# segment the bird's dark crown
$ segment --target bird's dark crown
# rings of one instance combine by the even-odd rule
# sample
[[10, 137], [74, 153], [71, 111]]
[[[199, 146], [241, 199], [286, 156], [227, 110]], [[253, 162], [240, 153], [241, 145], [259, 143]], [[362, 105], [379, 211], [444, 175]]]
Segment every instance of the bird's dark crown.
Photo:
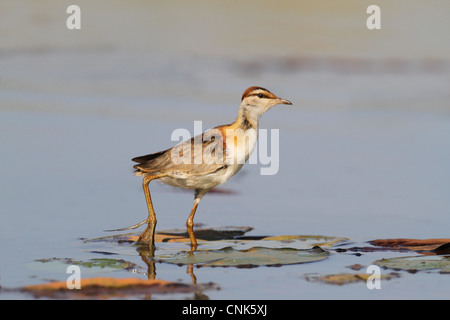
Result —
[[268, 90], [262, 87], [257, 86], [253, 86], [246, 89], [243, 94], [242, 97], [241, 101], [250, 96], [258, 96], [259, 98], [266, 99], [274, 99], [279, 98], [276, 96]]

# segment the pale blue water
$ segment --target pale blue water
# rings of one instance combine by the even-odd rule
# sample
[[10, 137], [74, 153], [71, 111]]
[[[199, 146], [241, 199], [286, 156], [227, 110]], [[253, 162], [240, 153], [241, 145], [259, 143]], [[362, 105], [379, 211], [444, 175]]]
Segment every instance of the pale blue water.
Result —
[[[450, 198], [450, 130], [448, 42], [422, 34], [417, 37], [418, 51], [409, 51], [415, 40], [399, 26], [383, 29], [382, 37], [355, 29], [354, 39], [343, 38], [340, 44], [330, 41], [349, 26], [330, 32], [334, 24], [321, 23], [317, 36], [310, 32], [303, 46], [286, 38], [287, 24], [274, 24], [266, 31], [284, 46], [267, 48], [254, 38], [258, 33], [246, 25], [241, 33], [210, 22], [214, 27], [209, 31], [189, 20], [188, 31], [197, 31], [198, 47], [184, 37], [176, 38], [183, 25], [167, 27], [171, 22], [152, 14], [147, 26], [144, 12], [165, 12], [176, 17], [181, 13], [176, 9], [137, 2], [140, 10], [113, 4], [109, 13], [86, 3], [80, 4], [87, 17], [79, 34], [68, 32], [50, 4], [35, 7], [29, 2], [26, 18], [20, 27], [10, 18], [0, 19], [2, 26], [17, 26], [15, 33], [1, 33], [0, 50], [0, 189], [1, 199], [0, 232], [0, 283], [3, 288], [17, 288], [28, 284], [67, 279], [65, 272], [32, 268], [34, 259], [57, 257], [88, 259], [103, 257], [94, 251], [122, 252], [116, 256], [146, 267], [133, 248], [83, 243], [79, 239], [106, 235], [103, 230], [131, 225], [146, 218], [146, 207], [140, 179], [133, 176], [130, 158], [173, 146], [170, 136], [175, 128], [185, 128], [193, 132], [194, 120], [202, 120], [204, 129], [234, 120], [242, 91], [250, 85], [262, 85], [294, 103], [293, 107], [279, 106], [269, 111], [260, 121], [263, 128], [280, 130], [280, 171], [272, 176], [259, 175], [260, 165], [248, 165], [222, 188], [233, 193], [207, 195], [199, 206], [195, 221], [210, 226], [252, 226], [254, 235], [315, 234], [347, 237], [358, 243], [377, 238], [448, 238]], [[402, 274], [400, 278], [386, 283], [380, 291], [368, 290], [365, 285], [333, 286], [305, 281], [305, 274], [343, 272], [347, 265], [358, 263], [367, 265], [382, 256], [337, 254], [322, 262], [276, 268], [195, 268], [198, 282], [214, 282], [222, 288], [205, 292], [211, 299], [449, 298], [448, 276], [435, 273]], [[154, 183], [152, 187], [159, 230], [183, 228], [192, 203], [192, 194]], [[184, 267], [157, 263], [157, 278], [190, 283]], [[241, 51], [230, 38], [234, 33], [242, 43], [246, 39], [267, 54], [261, 54], [246, 42]], [[296, 19], [294, 13], [287, 22], [300, 29], [315, 22]], [[2, 291], [0, 298], [31, 298], [27, 295]], [[107, 28], [120, 13], [124, 19], [123, 27]], [[427, 27], [431, 32], [448, 23], [437, 19]], [[9, 4], [6, 9], [17, 15], [25, 6]], [[390, 37], [400, 37], [406, 34], [404, 44], [395, 44]], [[53, 37], [33, 36], [40, 32], [51, 32]], [[427, 41], [436, 44], [433, 48], [419, 46]], [[131, 276], [124, 272], [115, 272], [115, 277]], [[139, 34], [142, 41], [129, 37], [133, 33]], [[228, 10], [220, 16], [219, 21], [225, 21]], [[377, 44], [372, 51], [368, 46], [373, 40]], [[310, 7], [304, 16], [315, 15]], [[253, 18], [255, 26], [261, 26], [259, 19]], [[290, 8], [279, 6], [280, 14]], [[383, 257], [399, 255], [384, 252]], [[185, 298], [183, 294], [168, 298]], [[350, 16], [360, 16], [351, 10]]]

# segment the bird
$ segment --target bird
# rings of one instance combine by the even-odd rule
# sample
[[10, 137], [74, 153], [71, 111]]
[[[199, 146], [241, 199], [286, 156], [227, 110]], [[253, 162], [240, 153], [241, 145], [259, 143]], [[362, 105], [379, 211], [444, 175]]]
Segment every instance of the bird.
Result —
[[135, 175], [143, 177], [142, 183], [146, 200], [148, 212], [147, 219], [131, 227], [115, 230], [133, 229], [147, 223], [147, 227], [138, 238], [137, 243], [154, 246], [155, 230], [157, 220], [152, 201], [149, 188], [150, 181], [156, 180], [171, 186], [194, 190], [194, 203], [186, 223], [187, 230], [190, 240], [191, 249], [196, 249], [198, 245], [193, 228], [194, 224], [194, 216], [201, 200], [213, 187], [224, 183], [238, 172], [253, 152], [257, 143], [259, 123], [259, 118], [272, 107], [279, 104], [292, 105], [290, 101], [279, 97], [263, 87], [257, 86], [252, 86], [243, 91], [237, 117], [234, 122], [212, 128], [190, 139], [185, 140], [169, 149], [146, 155], [136, 157], [131, 160], [136, 163], [133, 167]]

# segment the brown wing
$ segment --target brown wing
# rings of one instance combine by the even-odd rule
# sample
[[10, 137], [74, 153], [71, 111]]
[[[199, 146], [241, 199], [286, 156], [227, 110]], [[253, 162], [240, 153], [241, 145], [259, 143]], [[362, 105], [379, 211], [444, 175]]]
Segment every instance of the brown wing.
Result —
[[224, 126], [220, 126], [206, 131], [202, 134], [182, 142], [170, 149], [151, 154], [133, 158], [132, 161], [139, 163], [134, 166], [136, 173], [154, 173], [171, 172], [184, 173], [192, 175], [203, 175], [215, 172], [226, 166], [225, 159], [226, 159], [225, 148]]
[[151, 154], [146, 155], [133, 158], [132, 161], [142, 164], [152, 161], [161, 156], [166, 152], [170, 150], [171, 149], [167, 149], [167, 150], [162, 151]]
[[141, 173], [154, 173], [156, 174], [162, 172], [161, 170], [169, 166], [170, 164], [170, 154], [171, 149], [166, 150], [150, 154], [133, 158], [132, 161], [139, 163], [133, 166], [136, 174]]

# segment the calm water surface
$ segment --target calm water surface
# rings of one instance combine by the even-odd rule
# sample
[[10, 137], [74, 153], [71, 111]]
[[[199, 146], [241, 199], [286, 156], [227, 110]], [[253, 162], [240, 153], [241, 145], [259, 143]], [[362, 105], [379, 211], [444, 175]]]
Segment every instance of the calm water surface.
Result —
[[[131, 4], [79, 1], [83, 12], [82, 31], [68, 31], [65, 27], [65, 4], [24, 2], [3, 4], [0, 13], [0, 142], [1, 151], [0, 282], [2, 288], [16, 288], [30, 284], [66, 279], [65, 270], [37, 269], [34, 259], [65, 257], [84, 260], [104, 257], [96, 251], [115, 252], [114, 258], [124, 259], [146, 268], [133, 246], [83, 243], [80, 239], [108, 235], [102, 230], [131, 225], [145, 218], [147, 213], [140, 178], [133, 177], [130, 158], [170, 147], [172, 130], [183, 127], [193, 132], [194, 120], [202, 120], [204, 129], [235, 120], [241, 92], [250, 85], [260, 85], [293, 102], [294, 107], [277, 106], [261, 118], [261, 128], [280, 130], [280, 167], [277, 175], [260, 176], [260, 164], [249, 165], [220, 189], [230, 192], [207, 194], [196, 213], [196, 222], [211, 226], [253, 226], [249, 235], [311, 234], [348, 237], [356, 243], [378, 238], [448, 238], [450, 198], [450, 110], [449, 106], [450, 50], [447, 31], [449, 22], [435, 6], [408, 6], [412, 1], [398, 1], [396, 5], [383, 3], [383, 28], [376, 34], [365, 30], [365, 5], [352, 0], [353, 6], [329, 7], [320, 1], [315, 4], [266, 2], [256, 10], [250, 3], [244, 6], [195, 3], [191, 8], [135, 1]], [[308, 282], [304, 274], [348, 272], [345, 266], [357, 263], [367, 265], [379, 258], [400, 255], [388, 252], [382, 255], [334, 255], [323, 262], [275, 268], [195, 268], [198, 283], [214, 282], [222, 289], [203, 292], [212, 299], [432, 298], [449, 299], [449, 276], [436, 273], [402, 274], [401, 278], [385, 283], [382, 290], [368, 290], [364, 284], [337, 286]], [[152, 188], [159, 230], [183, 228], [192, 204], [192, 194], [155, 183]], [[190, 283], [185, 267], [157, 263], [157, 278]], [[0, 298], [32, 298], [15, 292], [1, 292]], [[130, 277], [130, 272], [97, 272], [96, 275]], [[190, 295], [158, 295], [154, 298], [186, 298]], [[433, 1], [448, 9], [446, 1]]]

